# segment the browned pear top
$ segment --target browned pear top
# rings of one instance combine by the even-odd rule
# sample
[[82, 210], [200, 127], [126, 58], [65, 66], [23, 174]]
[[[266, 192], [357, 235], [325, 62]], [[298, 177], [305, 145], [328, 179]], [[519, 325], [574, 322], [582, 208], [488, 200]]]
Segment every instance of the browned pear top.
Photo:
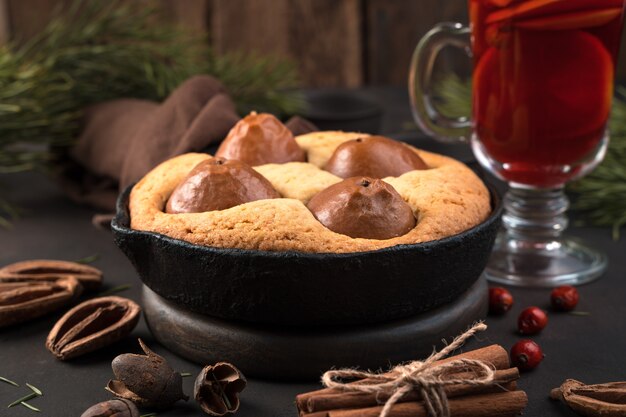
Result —
[[374, 178], [397, 177], [407, 172], [415, 170], [423, 170], [428, 168], [420, 156], [404, 144], [381, 136], [369, 136], [345, 142], [338, 146], [327, 163], [324, 169], [341, 178], [348, 178], [356, 176], [366, 176]]
[[316, 218], [330, 230], [355, 238], [362, 238], [383, 240], [404, 235], [416, 226], [416, 219], [411, 208], [392, 186], [379, 179], [364, 177], [352, 177], [329, 187], [316, 195], [310, 200], [308, 207]]
[[253, 112], [236, 124], [217, 150], [216, 156], [228, 159], [235, 159], [243, 162], [251, 166], [256, 166], [271, 163], [306, 162], [306, 153], [299, 147], [291, 131], [273, 115], [265, 113], [258, 114]]
[[280, 198], [279, 194], [267, 179], [247, 165], [237, 160], [227, 160], [223, 158], [214, 158], [198, 163], [187, 176], [175, 189], [167, 202], [166, 213], [195, 213], [225, 209], [249, 202], [265, 199]]

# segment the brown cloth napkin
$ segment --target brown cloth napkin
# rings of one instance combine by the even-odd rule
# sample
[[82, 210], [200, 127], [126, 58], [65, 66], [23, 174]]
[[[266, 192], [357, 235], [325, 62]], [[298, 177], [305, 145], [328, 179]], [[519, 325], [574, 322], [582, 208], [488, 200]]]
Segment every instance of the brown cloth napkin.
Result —
[[[183, 83], [162, 104], [138, 99], [119, 99], [95, 105], [86, 110], [83, 130], [77, 143], [70, 152], [68, 160], [64, 161], [60, 177], [61, 185], [70, 198], [77, 202], [110, 212], [114, 211], [116, 198], [120, 190], [137, 181], [151, 169], [160, 163], [175, 156], [189, 152], [198, 152], [222, 140], [240, 118], [236, 111], [234, 103], [221, 83], [213, 77], [204, 75], [191, 78]], [[296, 116], [286, 124], [296, 135], [316, 130], [315, 126]]]

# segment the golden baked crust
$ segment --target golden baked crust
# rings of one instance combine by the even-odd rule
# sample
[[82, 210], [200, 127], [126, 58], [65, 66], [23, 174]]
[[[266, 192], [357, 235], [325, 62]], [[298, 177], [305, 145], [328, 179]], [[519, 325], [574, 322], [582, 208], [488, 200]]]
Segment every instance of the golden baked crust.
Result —
[[130, 198], [131, 227], [136, 230], [151, 231], [196, 244], [226, 248], [254, 249], [272, 251], [293, 251], [327, 253], [344, 253], [374, 250], [397, 245], [431, 241], [457, 234], [475, 226], [487, 218], [491, 210], [489, 193], [480, 179], [465, 165], [451, 158], [415, 149], [431, 169], [409, 172], [399, 177], [383, 179], [395, 188], [413, 209], [418, 220], [416, 227], [405, 235], [387, 240], [378, 240], [355, 238], [333, 232], [318, 222], [305, 205], [313, 195], [341, 179], [321, 169], [340, 143], [365, 135], [356, 133], [334, 132], [316, 132], [296, 137], [298, 144], [307, 152], [309, 163], [266, 164], [254, 168], [270, 181], [284, 198], [255, 201], [224, 210], [200, 213], [166, 214], [163, 210], [171, 193], [195, 165], [212, 156], [205, 154], [190, 153], [168, 160], [152, 170], [133, 188]]

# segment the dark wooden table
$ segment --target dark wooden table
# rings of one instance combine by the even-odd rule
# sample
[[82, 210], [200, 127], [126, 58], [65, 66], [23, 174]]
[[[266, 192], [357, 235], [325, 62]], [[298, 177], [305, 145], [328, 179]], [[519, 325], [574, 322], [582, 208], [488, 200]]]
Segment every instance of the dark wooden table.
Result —
[[[586, 316], [551, 314], [548, 326], [542, 334], [533, 338], [544, 348], [546, 359], [538, 369], [523, 376], [518, 386], [529, 393], [530, 403], [524, 415], [535, 417], [575, 415], [560, 404], [548, 400], [548, 392], [567, 378], [575, 378], [590, 383], [626, 380], [626, 335], [626, 238], [614, 242], [608, 229], [589, 227], [574, 227], [569, 231], [606, 252], [611, 260], [608, 272], [598, 281], [580, 288], [581, 300], [578, 310], [590, 313]], [[94, 229], [90, 222], [93, 211], [73, 204], [65, 198], [53, 183], [42, 175], [30, 173], [1, 178], [7, 182], [7, 195], [23, 209], [22, 217], [16, 221], [12, 230], [0, 230], [0, 265], [26, 259], [45, 258], [74, 260], [97, 253], [100, 258], [93, 264], [104, 271], [106, 288], [131, 283], [131, 289], [119, 294], [139, 301], [141, 285], [131, 265], [113, 243], [111, 233]], [[197, 374], [201, 367], [177, 357], [156, 343], [142, 321], [130, 338], [107, 349], [66, 363], [57, 361], [44, 347], [45, 337], [60, 313], [0, 331], [0, 375], [21, 383], [28, 382], [42, 388], [44, 396], [31, 401], [47, 417], [78, 417], [89, 405], [112, 398], [103, 388], [112, 376], [110, 364], [113, 357], [123, 352], [140, 352], [135, 338], [140, 337], [158, 353], [164, 355], [177, 370]], [[281, 383], [251, 379], [243, 395], [239, 417], [284, 417], [297, 415], [293, 402], [295, 394], [319, 387], [316, 383]], [[486, 319], [490, 329], [466, 347], [471, 348], [496, 343], [509, 347], [520, 338], [514, 333], [517, 314], [526, 306], [537, 305], [546, 309], [549, 301], [549, 290], [512, 289], [517, 304], [506, 317]], [[411, 121], [405, 92], [398, 89], [371, 89], [365, 92], [382, 102], [386, 110], [382, 131], [395, 133]], [[24, 387], [18, 388], [0, 383], [0, 416], [31, 416], [36, 414], [23, 407], [5, 408], [9, 403], [28, 392]], [[204, 415], [195, 403], [191, 401], [158, 413], [159, 417]], [[191, 394], [194, 377], [185, 379], [185, 392]]]

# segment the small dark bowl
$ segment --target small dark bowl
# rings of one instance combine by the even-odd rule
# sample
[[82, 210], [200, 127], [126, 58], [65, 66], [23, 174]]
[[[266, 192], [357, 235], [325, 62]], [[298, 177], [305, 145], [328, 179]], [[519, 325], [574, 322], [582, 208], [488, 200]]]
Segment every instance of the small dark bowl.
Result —
[[383, 322], [412, 316], [450, 302], [465, 292], [479, 277], [486, 265], [499, 226], [502, 209], [499, 195], [491, 188], [492, 213], [484, 222], [460, 234], [440, 240], [417, 244], [401, 245], [374, 251], [342, 254], [325, 254], [229, 249], [196, 245], [159, 234], [131, 229], [128, 205], [131, 185], [119, 196], [117, 213], [112, 225], [115, 242], [131, 261], [143, 282], [156, 293], [166, 299], [195, 312], [219, 318], [244, 322], [280, 325], [318, 326], [363, 324]]
[[330, 90], [316, 89], [305, 93], [307, 104], [303, 116], [312, 122], [321, 130], [339, 130], [375, 134], [379, 132], [383, 113], [381, 106], [376, 102], [349, 90], [343, 91], [334, 89]]

